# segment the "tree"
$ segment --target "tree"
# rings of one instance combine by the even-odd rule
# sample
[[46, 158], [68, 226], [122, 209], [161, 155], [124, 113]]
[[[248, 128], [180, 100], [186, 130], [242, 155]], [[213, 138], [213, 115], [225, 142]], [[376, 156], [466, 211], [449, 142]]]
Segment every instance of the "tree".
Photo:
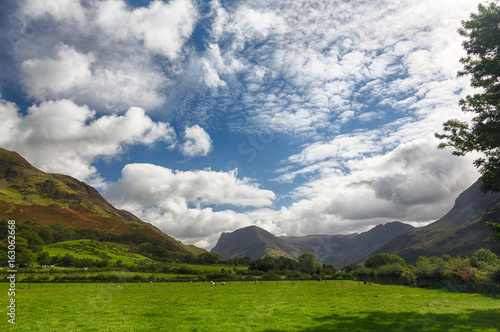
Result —
[[[462, 27], [457, 31], [467, 39], [462, 43], [467, 55], [459, 61], [464, 65], [463, 70], [458, 72], [458, 76], [471, 75], [471, 86], [479, 89], [480, 92], [461, 100], [459, 104], [464, 112], [471, 112], [477, 114], [469, 123], [453, 119], [443, 123], [443, 129], [446, 133], [442, 134], [436, 133], [436, 137], [447, 141], [440, 144], [439, 148], [443, 149], [448, 146], [455, 148], [453, 155], [462, 156], [472, 151], [480, 152], [483, 156], [473, 161], [474, 166], [481, 172], [483, 184], [480, 189], [485, 193], [490, 192], [500, 192], [500, 57], [500, 8], [497, 3], [492, 3], [488, 6], [478, 5], [478, 13], [472, 13], [469, 21], [462, 21]], [[496, 238], [500, 238], [500, 224], [488, 221], [487, 226], [496, 233]]]
[[320, 272], [322, 267], [320, 263], [316, 261], [316, 258], [314, 254], [310, 253], [304, 253], [299, 256], [298, 260], [301, 267], [301, 271], [305, 273], [311, 274], [318, 273]]
[[492, 252], [488, 249], [483, 248], [478, 250], [472, 255], [472, 257], [475, 261], [482, 262], [488, 264], [492, 264], [496, 262], [497, 262], [498, 258], [496, 254]]
[[365, 260], [365, 267], [370, 268], [375, 268], [375, 269], [385, 265], [395, 265], [406, 266], [406, 262], [400, 257], [394, 254], [390, 254], [380, 253], [381, 254], [376, 254], [369, 257]]
[[472, 13], [469, 21], [462, 21], [462, 27], [458, 30], [461, 35], [467, 38], [462, 44], [467, 55], [459, 61], [463, 64], [463, 70], [458, 72], [458, 76], [471, 75], [471, 86], [479, 89], [477, 94], [469, 95], [458, 103], [463, 111], [477, 114], [469, 123], [453, 119], [443, 123], [443, 130], [447, 133], [441, 134], [436, 133], [436, 137], [447, 141], [440, 144], [439, 148], [443, 149], [448, 146], [455, 148], [454, 155], [461, 156], [474, 151], [479, 152], [483, 155], [473, 162], [482, 174], [483, 183], [481, 188], [483, 192], [500, 192], [500, 83], [499, 79], [500, 73], [500, 8], [496, 3], [492, 3], [488, 6], [478, 5], [478, 13]]

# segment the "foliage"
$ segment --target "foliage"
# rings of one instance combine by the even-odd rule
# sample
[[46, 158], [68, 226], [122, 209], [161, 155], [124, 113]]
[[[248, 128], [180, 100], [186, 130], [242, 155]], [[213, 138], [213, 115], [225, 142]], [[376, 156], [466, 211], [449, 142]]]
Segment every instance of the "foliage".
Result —
[[472, 256], [471, 261], [472, 259], [472, 264], [476, 266], [476, 267], [480, 267], [483, 264], [492, 264], [497, 263], [498, 259], [497, 255], [492, 252], [488, 249], [483, 248], [476, 251]]
[[489, 227], [495, 234], [492, 236], [495, 238], [499, 240], [500, 240], [500, 224], [490, 221], [488, 222], [486, 222], [487, 227]]
[[478, 13], [472, 13], [469, 21], [463, 21], [459, 33], [467, 39], [463, 42], [463, 47], [468, 55], [460, 60], [464, 67], [458, 74], [460, 76], [471, 75], [471, 86], [479, 89], [479, 93], [468, 96], [460, 101], [463, 112], [471, 112], [477, 114], [469, 123], [453, 119], [443, 124], [443, 130], [447, 133], [441, 134], [436, 133], [436, 137], [448, 140], [439, 145], [440, 149], [449, 146], [455, 148], [454, 155], [461, 156], [474, 151], [482, 153], [484, 157], [479, 158], [474, 161], [474, 165], [478, 168], [483, 175], [483, 182], [482, 189], [485, 193], [489, 191], [500, 192], [500, 118], [499, 114], [500, 96], [500, 84], [499, 80], [500, 72], [500, 7], [495, 3], [490, 3], [490, 6], [478, 5]]
[[387, 264], [406, 266], [406, 262], [400, 257], [396, 255], [392, 254], [391, 254], [379, 253], [381, 254], [376, 254], [369, 257], [365, 260], [365, 267], [372, 268], [377, 268]]
[[298, 259], [300, 266], [301, 271], [305, 273], [311, 274], [320, 273], [322, 267], [320, 263], [316, 261], [316, 258], [314, 254], [310, 253], [304, 253], [300, 255]]

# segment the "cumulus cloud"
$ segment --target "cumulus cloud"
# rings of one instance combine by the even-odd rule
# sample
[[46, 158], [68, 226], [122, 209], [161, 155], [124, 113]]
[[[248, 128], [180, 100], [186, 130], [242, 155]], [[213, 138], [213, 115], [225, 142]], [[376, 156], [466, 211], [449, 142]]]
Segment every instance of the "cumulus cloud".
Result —
[[126, 6], [124, 1], [109, 0], [111, 1], [97, 1], [97, 15], [96, 22], [102, 28], [103, 32], [116, 39], [121, 40], [127, 40], [132, 37], [139, 41], [143, 40], [144, 46], [157, 53], [162, 54], [172, 59], [176, 58], [186, 40], [191, 34], [193, 30], [197, 15], [196, 9], [190, 0], [175, 0], [167, 2], [159, 1], [152, 1], [148, 7], [138, 8], [132, 10]]
[[236, 172], [217, 172], [209, 170], [189, 171], [175, 171], [159, 166], [148, 164], [128, 164], [123, 168], [120, 180], [109, 185], [105, 195], [114, 205], [129, 210], [145, 220], [154, 224], [167, 233], [189, 243], [195, 243], [206, 247], [214, 244], [221, 232], [248, 225], [252, 221], [243, 213], [238, 213], [229, 209], [220, 211], [214, 211], [212, 206], [257, 207], [271, 206], [276, 196], [271, 190], [261, 189], [247, 178], [239, 179]]
[[95, 112], [86, 106], [80, 106], [69, 100], [50, 101], [29, 107], [26, 115], [21, 114], [15, 104], [2, 100], [0, 106], [0, 113], [3, 119], [1, 127], [2, 131], [1, 143], [4, 148], [15, 150], [36, 166], [47, 172], [54, 172], [72, 175], [81, 180], [86, 180], [99, 187], [105, 185], [96, 169], [92, 164], [97, 158], [110, 158], [118, 156], [123, 152], [126, 146], [138, 144], [151, 145], [157, 142], [164, 142], [170, 145], [175, 144], [175, 131], [166, 123], [152, 121], [141, 108], [132, 107], [123, 116], [113, 115], [97, 117]]
[[91, 78], [90, 64], [95, 61], [93, 54], [82, 54], [78, 52], [73, 48], [63, 44], [56, 46], [57, 52], [57, 59], [29, 59], [22, 63], [21, 67], [27, 76], [26, 81], [27, 88], [31, 96], [36, 96], [40, 99], [63, 92], [80, 85]]
[[180, 147], [181, 152], [186, 156], [190, 157], [201, 156], [205, 156], [211, 151], [212, 147], [212, 141], [209, 135], [205, 131], [205, 130], [198, 125], [195, 125], [191, 127], [186, 127], [184, 137], [185, 141]]
[[114, 200], [135, 201], [145, 206], [162, 205], [166, 207], [176, 203], [185, 206], [192, 204], [200, 206], [210, 204], [218, 205], [249, 206], [270, 206], [275, 196], [272, 191], [260, 189], [257, 185], [251, 183], [249, 179], [238, 179], [236, 172], [217, 172], [209, 170], [191, 171], [174, 171], [170, 169], [150, 164], [128, 164], [123, 169], [120, 181], [110, 186], [106, 194]]

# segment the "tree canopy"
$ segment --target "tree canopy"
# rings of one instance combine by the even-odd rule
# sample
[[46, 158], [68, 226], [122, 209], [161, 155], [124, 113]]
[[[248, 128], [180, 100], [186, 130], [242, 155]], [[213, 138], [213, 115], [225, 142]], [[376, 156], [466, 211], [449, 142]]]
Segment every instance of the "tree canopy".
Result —
[[449, 120], [443, 124], [444, 134], [436, 133], [436, 137], [447, 141], [440, 144], [439, 148], [450, 146], [454, 148], [453, 155], [461, 156], [474, 151], [479, 152], [483, 155], [473, 162], [482, 174], [483, 183], [481, 188], [483, 192], [500, 192], [500, 115], [499, 111], [500, 99], [500, 8], [497, 3], [492, 3], [487, 6], [480, 4], [477, 13], [472, 13], [468, 21], [463, 21], [459, 33], [467, 39], [462, 43], [467, 55], [460, 60], [464, 69], [458, 72], [458, 76], [471, 76], [471, 86], [478, 89], [476, 94], [467, 96], [458, 103], [464, 112], [476, 113], [470, 123], [454, 119]]
[[[467, 55], [459, 61], [463, 64], [463, 70], [458, 72], [458, 76], [470, 75], [471, 79], [471, 86], [478, 89], [478, 93], [467, 96], [459, 102], [462, 111], [476, 113], [469, 123], [452, 119], [443, 124], [444, 134], [435, 133], [437, 138], [444, 140], [438, 147], [442, 149], [448, 146], [455, 148], [453, 155], [462, 156], [472, 151], [480, 152], [482, 156], [472, 162], [482, 174], [482, 184], [481, 189], [484, 193], [491, 192], [500, 192], [500, 80], [500, 8], [497, 0], [487, 6], [480, 4], [477, 13], [472, 13], [468, 21], [462, 21], [462, 26], [458, 31], [465, 39], [463, 46]], [[488, 227], [496, 233], [495, 237], [500, 238], [500, 224], [493, 222], [487, 222]]]

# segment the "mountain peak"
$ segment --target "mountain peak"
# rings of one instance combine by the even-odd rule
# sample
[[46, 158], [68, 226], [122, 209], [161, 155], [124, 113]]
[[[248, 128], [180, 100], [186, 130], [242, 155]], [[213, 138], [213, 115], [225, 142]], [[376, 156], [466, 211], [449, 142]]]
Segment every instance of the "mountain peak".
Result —
[[286, 243], [281, 239], [275, 236], [269, 232], [257, 226], [249, 226], [235, 230], [230, 233], [222, 233], [216, 245], [211, 251], [217, 253], [226, 259], [234, 257], [243, 257], [247, 256], [253, 259], [264, 257], [265, 255], [276, 257], [281, 256], [292, 257], [297, 250]]

